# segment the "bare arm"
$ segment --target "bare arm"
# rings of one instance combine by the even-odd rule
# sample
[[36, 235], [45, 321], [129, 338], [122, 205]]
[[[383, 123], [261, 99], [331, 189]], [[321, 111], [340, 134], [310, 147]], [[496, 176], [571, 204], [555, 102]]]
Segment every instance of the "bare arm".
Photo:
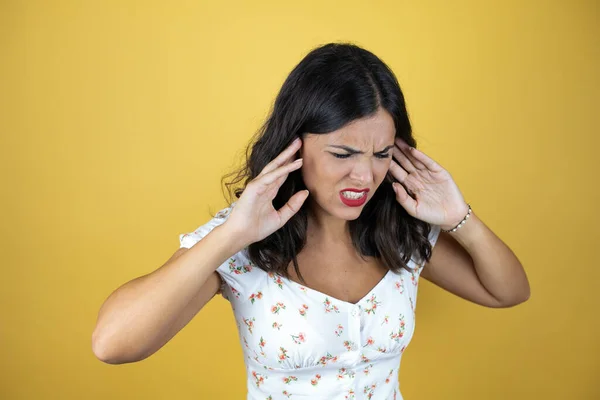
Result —
[[154, 353], [179, 331], [214, 296], [218, 288], [215, 273], [217, 267], [248, 245], [263, 239], [282, 227], [301, 207], [308, 195], [308, 190], [302, 190], [296, 193], [278, 210], [274, 209], [272, 202], [289, 173], [302, 167], [302, 159], [293, 160], [303, 141], [297, 137], [286, 149], [264, 167], [260, 174], [247, 184], [226, 222], [217, 226], [187, 251], [175, 254], [158, 270], [128, 282], [111, 294], [101, 307], [96, 326], [92, 336], [92, 347], [95, 355], [104, 362], [118, 364], [138, 361]]
[[109, 296], [100, 309], [96, 326], [92, 336], [92, 347], [94, 353], [101, 361], [112, 364], [119, 364], [139, 361], [151, 355], [163, 346], [193, 318], [199, 311], [218, 291], [220, 284], [220, 279], [215, 270], [224, 262], [243, 248], [224, 224], [215, 228], [201, 240], [189, 249], [178, 249], [166, 263], [152, 273], [137, 278], [122, 285]]
[[441, 232], [436, 244], [433, 249], [431, 258], [422, 271], [421, 276], [438, 286], [464, 299], [483, 306], [494, 308], [500, 308], [511, 307], [526, 301], [530, 295], [529, 283], [525, 272], [519, 260], [508, 246], [476, 216], [473, 212], [465, 226], [453, 233]]

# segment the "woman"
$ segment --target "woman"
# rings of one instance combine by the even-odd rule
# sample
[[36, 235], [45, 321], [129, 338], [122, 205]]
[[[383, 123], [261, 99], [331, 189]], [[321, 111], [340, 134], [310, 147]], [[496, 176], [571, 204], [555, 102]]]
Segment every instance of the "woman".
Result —
[[273, 111], [249, 149], [247, 163], [228, 186], [244, 181], [235, 194], [238, 199], [192, 233], [180, 235], [180, 249], [158, 270], [130, 282], [115, 291], [102, 306], [93, 339], [95, 354], [106, 363], [136, 362], [154, 353], [179, 331], [218, 292], [231, 301], [248, 370], [248, 399], [401, 399], [398, 381], [399, 361], [414, 332], [417, 285], [420, 276], [465, 299], [489, 307], [510, 307], [529, 298], [529, 285], [522, 266], [509, 248], [475, 216], [448, 172], [416, 148], [402, 93], [393, 72], [373, 53], [351, 44], [331, 43], [312, 50], [289, 75], [275, 101]]

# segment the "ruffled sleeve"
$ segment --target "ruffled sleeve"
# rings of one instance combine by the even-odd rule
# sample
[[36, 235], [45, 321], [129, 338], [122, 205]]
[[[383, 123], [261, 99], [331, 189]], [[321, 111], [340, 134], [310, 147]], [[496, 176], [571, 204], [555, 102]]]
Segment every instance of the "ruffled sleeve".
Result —
[[432, 248], [434, 247], [436, 243], [441, 231], [441, 227], [438, 225], [431, 225], [431, 229], [428, 238], [431, 244]]
[[[242, 250], [230, 257], [222, 264], [218, 267], [216, 271], [221, 278], [222, 282], [220, 292], [225, 299], [230, 300], [232, 296], [239, 297], [244, 294], [244, 286], [237, 276], [237, 271], [244, 268], [238, 268], [245, 258], [242, 255]], [[234, 202], [230, 206], [221, 210], [211, 219], [191, 232], [179, 234], [180, 248], [190, 248], [192, 247], [210, 233], [213, 229], [222, 224], [227, 220], [235, 204]]]

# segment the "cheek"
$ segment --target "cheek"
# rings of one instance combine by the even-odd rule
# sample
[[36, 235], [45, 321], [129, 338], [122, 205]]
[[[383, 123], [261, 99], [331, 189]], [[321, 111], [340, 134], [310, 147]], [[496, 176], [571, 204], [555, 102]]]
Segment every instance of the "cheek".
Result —
[[303, 165], [301, 169], [302, 174], [305, 185], [310, 191], [314, 190], [316, 185], [319, 181], [320, 177], [319, 178], [320, 172], [318, 167], [318, 163], [314, 160], [306, 157], [304, 159]]
[[302, 172], [305, 184], [309, 190], [321, 187], [324, 188], [330, 188], [350, 173], [349, 164], [339, 163], [325, 159], [313, 159], [311, 160], [306, 160], [302, 168]]

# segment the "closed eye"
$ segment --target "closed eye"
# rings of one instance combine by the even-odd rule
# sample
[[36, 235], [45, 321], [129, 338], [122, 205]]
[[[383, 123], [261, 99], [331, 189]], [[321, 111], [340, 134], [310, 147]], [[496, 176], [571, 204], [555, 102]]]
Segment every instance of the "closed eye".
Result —
[[[346, 154], [330, 153], [333, 155], [337, 158], [344, 159], [348, 158], [353, 154]], [[384, 154], [377, 154], [375, 155], [376, 157], [382, 159], [391, 157], [390, 156], [390, 154], [388, 153]]]
[[344, 154], [330, 153], [333, 155], [337, 158], [343, 159], [347, 158], [351, 156], [351, 154]]

